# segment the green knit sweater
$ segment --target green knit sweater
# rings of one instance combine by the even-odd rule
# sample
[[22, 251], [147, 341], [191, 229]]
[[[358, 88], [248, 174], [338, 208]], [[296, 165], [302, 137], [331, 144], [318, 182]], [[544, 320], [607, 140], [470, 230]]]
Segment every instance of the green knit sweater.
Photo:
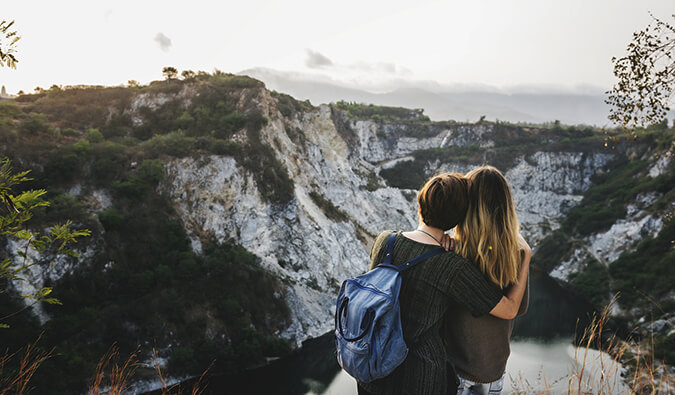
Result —
[[[399, 298], [403, 331], [409, 350], [406, 360], [391, 374], [385, 378], [368, 383], [358, 383], [367, 391], [377, 394], [445, 394], [447, 386], [446, 357], [444, 345], [439, 333], [444, 314], [453, 301], [459, 303], [476, 316], [487, 314], [501, 301], [502, 293], [499, 288], [485, 279], [474, 264], [452, 252], [448, 252], [431, 258], [408, 270], [401, 273], [403, 279]], [[395, 241], [392, 264], [399, 265], [438, 246], [416, 242], [398, 233]], [[386, 249], [386, 241], [391, 231], [385, 231], [378, 236], [371, 252], [371, 269], [383, 261]]]

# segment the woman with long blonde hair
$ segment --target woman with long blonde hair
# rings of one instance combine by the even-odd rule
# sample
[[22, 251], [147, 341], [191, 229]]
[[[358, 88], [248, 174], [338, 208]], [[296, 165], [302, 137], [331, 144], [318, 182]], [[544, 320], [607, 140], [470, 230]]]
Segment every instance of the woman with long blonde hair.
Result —
[[[508, 183], [500, 171], [491, 166], [484, 166], [468, 172], [465, 177], [469, 180], [469, 206], [465, 220], [457, 226], [454, 237], [456, 250], [459, 255], [475, 263], [486, 278], [506, 292], [518, 282], [525, 255], [529, 254], [529, 248], [520, 234], [520, 229], [511, 192]], [[448, 358], [457, 373], [459, 380], [457, 395], [482, 394], [499, 394], [503, 387], [506, 363], [510, 353], [509, 341], [513, 325], [513, 319], [502, 319], [491, 316], [475, 317], [462, 306], [455, 304], [446, 313], [442, 335], [445, 341]], [[524, 314], [527, 308], [529, 293], [529, 286], [519, 308], [518, 315]]]

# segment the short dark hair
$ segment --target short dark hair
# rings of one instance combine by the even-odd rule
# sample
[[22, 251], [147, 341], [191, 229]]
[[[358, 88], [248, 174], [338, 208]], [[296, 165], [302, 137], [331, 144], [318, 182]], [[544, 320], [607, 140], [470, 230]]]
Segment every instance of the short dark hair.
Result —
[[464, 220], [467, 212], [469, 200], [467, 179], [461, 173], [450, 173], [446, 172], [434, 176], [427, 180], [423, 187], [418, 191], [417, 198], [422, 219], [426, 225], [445, 230], [451, 229]]

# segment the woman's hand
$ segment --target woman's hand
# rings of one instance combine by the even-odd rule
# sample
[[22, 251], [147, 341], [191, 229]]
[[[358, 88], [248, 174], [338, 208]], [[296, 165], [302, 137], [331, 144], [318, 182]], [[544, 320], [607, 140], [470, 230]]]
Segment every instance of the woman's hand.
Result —
[[447, 251], [454, 250], [455, 244], [455, 240], [446, 233], [444, 233], [440, 240], [441, 246]]

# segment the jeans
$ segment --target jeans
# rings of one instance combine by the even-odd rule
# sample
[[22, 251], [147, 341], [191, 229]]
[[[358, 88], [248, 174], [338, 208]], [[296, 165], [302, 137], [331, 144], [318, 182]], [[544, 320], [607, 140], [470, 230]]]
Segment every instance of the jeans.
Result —
[[484, 384], [482, 383], [476, 383], [465, 379], [460, 376], [458, 376], [460, 383], [457, 391], [457, 395], [497, 395], [501, 394], [505, 376], [505, 372], [501, 378], [493, 382]]

